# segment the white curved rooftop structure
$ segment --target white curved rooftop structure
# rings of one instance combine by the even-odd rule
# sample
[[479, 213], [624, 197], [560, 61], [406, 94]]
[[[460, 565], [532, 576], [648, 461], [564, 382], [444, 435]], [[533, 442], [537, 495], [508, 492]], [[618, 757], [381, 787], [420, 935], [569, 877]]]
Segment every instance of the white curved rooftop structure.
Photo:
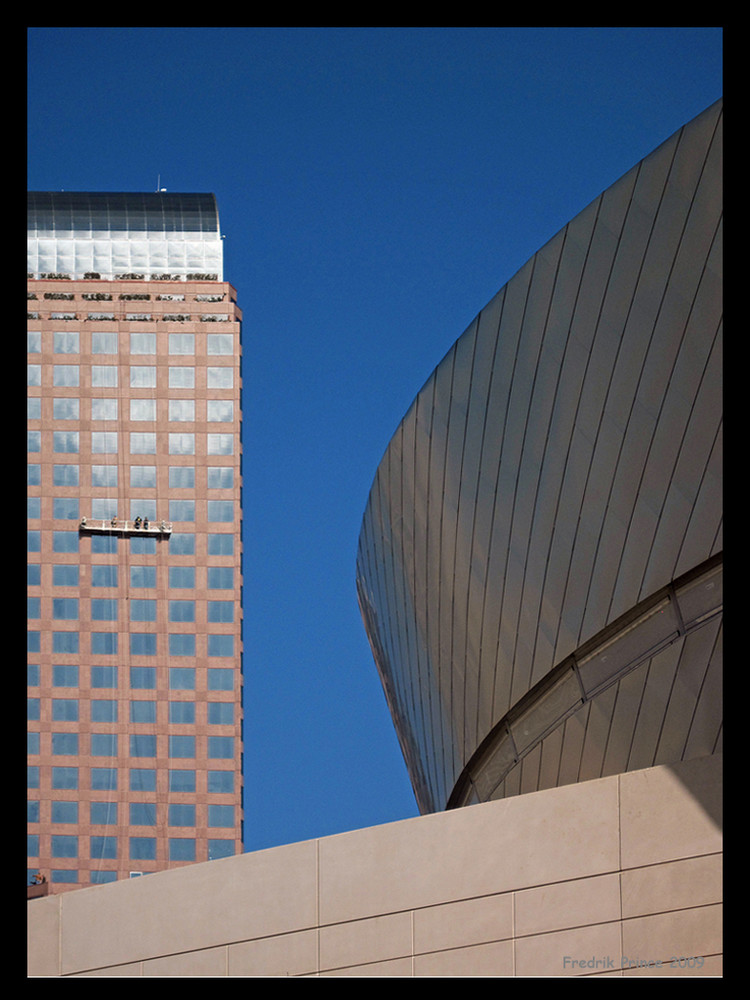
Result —
[[73, 192], [29, 192], [27, 198], [28, 230], [27, 270], [33, 278], [62, 275], [75, 280], [94, 277], [110, 280], [137, 275], [144, 280], [166, 276], [179, 279], [196, 278], [223, 281], [223, 248], [216, 202], [213, 194]]

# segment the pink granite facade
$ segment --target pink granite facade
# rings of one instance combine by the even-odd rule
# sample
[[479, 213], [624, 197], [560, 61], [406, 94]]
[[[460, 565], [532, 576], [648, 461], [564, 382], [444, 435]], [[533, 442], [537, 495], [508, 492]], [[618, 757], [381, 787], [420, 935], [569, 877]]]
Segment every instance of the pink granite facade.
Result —
[[78, 280], [34, 277], [28, 284], [29, 816], [29, 873], [40, 872], [53, 893], [239, 853], [242, 849], [242, 758], [241, 315], [232, 285], [218, 280]]

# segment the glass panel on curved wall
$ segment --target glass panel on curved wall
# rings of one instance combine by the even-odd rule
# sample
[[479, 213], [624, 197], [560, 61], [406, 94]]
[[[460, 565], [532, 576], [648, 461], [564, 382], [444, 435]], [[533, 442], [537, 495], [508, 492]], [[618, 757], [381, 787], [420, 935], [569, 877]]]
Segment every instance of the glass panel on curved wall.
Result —
[[719, 565], [708, 574], [702, 575], [697, 579], [675, 588], [676, 596], [682, 618], [686, 627], [696, 624], [717, 613], [723, 607], [723, 565]]
[[487, 801], [497, 785], [513, 767], [517, 760], [512, 740], [506, 729], [498, 738], [498, 742], [492, 748], [487, 758], [479, 764], [476, 771], [472, 770], [472, 783], [479, 801]]
[[623, 673], [677, 638], [680, 629], [670, 598], [665, 598], [617, 634], [611, 641], [600, 647], [592, 654], [577, 661], [579, 675], [587, 697], [592, 696], [601, 685], [611, 683], [612, 678]]
[[532, 702], [527, 710], [509, 722], [509, 728], [519, 756], [533, 747], [549, 731], [554, 728], [582, 704], [582, 692], [574, 671], [571, 667]]

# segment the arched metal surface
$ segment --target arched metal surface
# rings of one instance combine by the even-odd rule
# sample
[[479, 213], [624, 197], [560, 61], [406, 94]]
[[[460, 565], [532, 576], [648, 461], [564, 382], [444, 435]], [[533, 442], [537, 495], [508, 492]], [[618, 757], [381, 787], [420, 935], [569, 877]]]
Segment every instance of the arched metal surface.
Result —
[[521, 699], [491, 731], [474, 754], [459, 778], [448, 803], [448, 808], [491, 800], [512, 770], [573, 714], [615, 685], [632, 671], [655, 659], [659, 653], [720, 616], [723, 611], [723, 560], [720, 554], [643, 601], [573, 653]]
[[[656, 149], [569, 223], [502, 288], [454, 345], [413, 402], [380, 463], [364, 515], [357, 561], [357, 587], [363, 619], [422, 812], [444, 809], [463, 770], [498, 722], [559, 664], [639, 603], [721, 551], [721, 539], [721, 111], [719, 101]], [[691, 641], [681, 655], [689, 675], [713, 685], [714, 653]], [[505, 793], [569, 781], [565, 768], [538, 764], [536, 778], [528, 757], [523, 782]], [[593, 722], [585, 722], [581, 739], [593, 738]], [[637, 746], [631, 761], [650, 760]], [[677, 714], [691, 712], [687, 697]]]

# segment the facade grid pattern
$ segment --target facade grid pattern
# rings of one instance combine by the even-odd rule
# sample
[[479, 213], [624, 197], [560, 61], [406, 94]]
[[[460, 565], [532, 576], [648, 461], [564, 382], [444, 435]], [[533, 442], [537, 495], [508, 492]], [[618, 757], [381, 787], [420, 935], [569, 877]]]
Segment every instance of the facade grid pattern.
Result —
[[[28, 289], [28, 648], [29, 876], [42, 875], [54, 893], [242, 852], [242, 769], [241, 316], [234, 289], [222, 280], [147, 273], [114, 280], [58, 274], [42, 278], [30, 270]], [[162, 211], [162, 196], [143, 196]]]

